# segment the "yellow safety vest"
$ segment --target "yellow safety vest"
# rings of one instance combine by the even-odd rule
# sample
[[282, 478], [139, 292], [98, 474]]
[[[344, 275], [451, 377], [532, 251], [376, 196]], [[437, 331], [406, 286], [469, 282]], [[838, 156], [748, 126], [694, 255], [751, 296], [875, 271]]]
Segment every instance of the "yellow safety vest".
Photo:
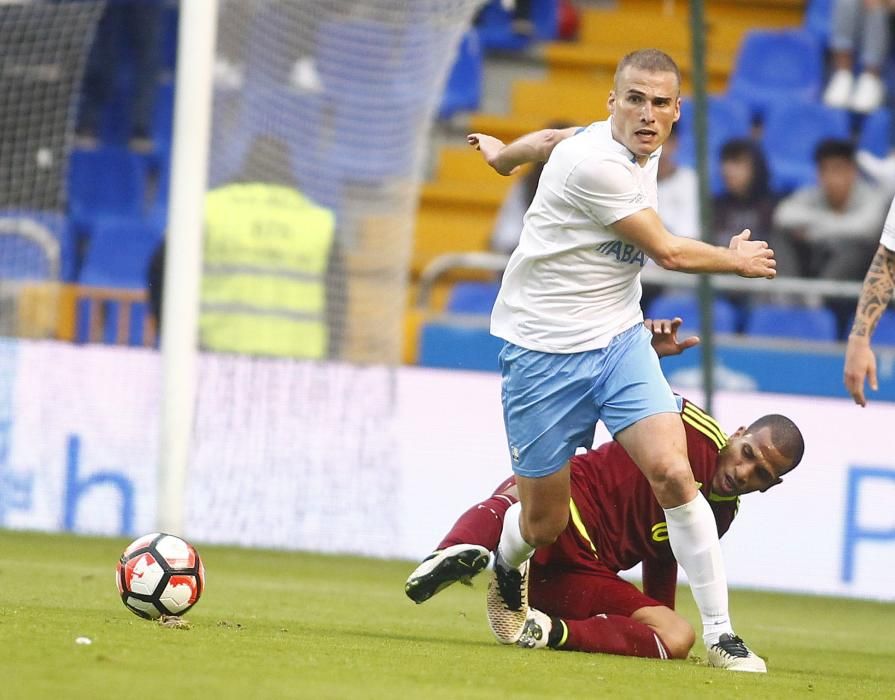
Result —
[[207, 193], [205, 203], [204, 269], [201, 292], [200, 341], [203, 348], [216, 351], [290, 357], [321, 358], [327, 355], [328, 335], [325, 315], [326, 303], [326, 271], [333, 240], [335, 220], [332, 212], [315, 204], [292, 188], [278, 185], [247, 183], [223, 186]]

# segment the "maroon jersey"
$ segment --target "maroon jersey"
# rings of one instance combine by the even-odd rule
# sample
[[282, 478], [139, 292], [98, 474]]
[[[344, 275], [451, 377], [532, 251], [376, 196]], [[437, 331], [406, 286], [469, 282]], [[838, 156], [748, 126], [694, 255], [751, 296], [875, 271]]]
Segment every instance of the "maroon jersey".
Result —
[[[612, 441], [571, 460], [572, 509], [569, 528], [574, 529], [585, 546], [578, 561], [581, 568], [591, 568], [594, 561], [615, 572], [628, 569], [643, 561], [644, 593], [673, 608], [677, 566], [670, 546], [664, 512], [655, 499], [649, 483], [619, 443]], [[699, 488], [709, 501], [715, 516], [719, 536], [727, 531], [737, 511], [738, 497], [722, 497], [711, 493], [711, 482], [716, 469], [718, 453], [728, 439], [715, 420], [684, 398], [681, 415], [684, 422], [689, 460]], [[542, 565], [559, 564], [548, 548], [539, 559]]]

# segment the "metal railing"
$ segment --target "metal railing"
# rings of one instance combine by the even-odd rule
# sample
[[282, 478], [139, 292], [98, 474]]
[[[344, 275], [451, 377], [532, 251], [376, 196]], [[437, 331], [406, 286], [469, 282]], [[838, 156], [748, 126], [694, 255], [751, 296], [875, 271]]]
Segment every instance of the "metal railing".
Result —
[[[790, 277], [778, 277], [772, 280], [762, 279], [747, 279], [727, 274], [711, 274], [711, 285], [714, 290], [739, 292], [756, 295], [796, 295], [804, 297], [837, 298], [858, 299], [863, 283], [853, 281], [822, 280]], [[469, 252], [441, 255], [432, 260], [420, 274], [417, 307], [424, 310], [429, 306], [434, 286], [446, 274], [462, 270], [502, 272], [510, 256], [488, 252]], [[695, 289], [699, 282], [699, 275], [676, 272], [649, 265], [642, 272], [642, 283], [679, 289]]]

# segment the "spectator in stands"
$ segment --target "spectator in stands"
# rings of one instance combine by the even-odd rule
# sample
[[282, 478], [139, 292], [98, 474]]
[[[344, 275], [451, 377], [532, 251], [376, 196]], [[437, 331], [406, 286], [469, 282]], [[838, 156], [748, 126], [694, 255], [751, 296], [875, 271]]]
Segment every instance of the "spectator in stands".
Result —
[[678, 161], [679, 140], [676, 127], [674, 128], [662, 148], [662, 154], [659, 161], [657, 175], [658, 210], [660, 218], [667, 229], [675, 235], [691, 238], [700, 238], [698, 177], [696, 171], [692, 168], [680, 165]]
[[[701, 238], [701, 233], [698, 182], [698, 175], [693, 168], [680, 165], [678, 161], [679, 138], [676, 124], [662, 148], [657, 171], [658, 214], [662, 222], [669, 231], [675, 235], [690, 238]], [[642, 284], [641, 307], [645, 313], [659, 294], [674, 291], [644, 280]], [[656, 264], [649, 260], [651, 266]]]
[[[236, 180], [207, 192], [205, 203], [204, 263], [199, 324], [201, 348], [213, 351], [259, 355], [319, 359], [338, 356], [344, 315], [345, 291], [340, 249], [335, 239], [335, 218], [333, 212], [315, 204], [299, 192], [292, 177], [288, 146], [277, 139], [261, 136], [256, 138]], [[164, 268], [164, 248], [154, 255], [148, 274], [150, 309], [160, 322]]]
[[759, 146], [749, 139], [733, 139], [722, 146], [720, 153], [721, 175], [723, 183], [723, 190], [714, 197], [712, 203], [712, 231], [717, 244], [726, 239], [730, 230], [751, 229], [752, 239], [770, 240], [772, 229], [773, 213], [778, 201], [770, 187], [770, 177], [766, 160]]
[[[517, 179], [511, 187], [498, 212], [491, 235], [490, 247], [492, 251], [508, 254], [512, 253], [518, 244], [523, 226], [523, 218], [533, 199], [537, 189], [541, 173], [545, 163], [539, 162], [531, 165], [522, 177]], [[564, 121], [556, 121], [549, 124], [544, 128], [557, 129], [565, 129], [574, 125]]]
[[[830, 44], [832, 51], [833, 71], [824, 95], [824, 102], [830, 107], [846, 109], [865, 114], [875, 111], [883, 104], [886, 94], [885, 85], [881, 75], [881, 70], [888, 56], [890, 37], [889, 13], [895, 3], [890, 0], [835, 0], [832, 17]], [[861, 66], [861, 74], [855, 79], [854, 70], [856, 64]]]
[[[887, 194], [860, 179], [853, 145], [847, 141], [829, 139], [821, 142], [814, 151], [819, 185], [802, 188], [780, 202], [773, 216], [775, 230], [773, 244], [777, 259], [778, 274], [830, 280], [861, 280], [877, 248], [879, 233], [888, 205]], [[853, 306], [850, 302], [842, 309], [838, 303], [828, 303], [843, 321]]]
[[108, 0], [98, 25], [86, 67], [76, 132], [81, 146], [96, 147], [101, 113], [113, 94], [123, 51], [130, 49], [134, 66], [133, 93], [130, 103], [130, 148], [144, 153], [152, 150], [151, 128], [153, 107], [160, 65], [160, 48], [162, 9], [160, 0]]

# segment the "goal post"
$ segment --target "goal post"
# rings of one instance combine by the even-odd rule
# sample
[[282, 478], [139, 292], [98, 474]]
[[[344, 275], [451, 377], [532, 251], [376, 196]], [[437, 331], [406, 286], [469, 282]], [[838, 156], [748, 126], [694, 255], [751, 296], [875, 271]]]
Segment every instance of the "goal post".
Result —
[[183, 534], [184, 494], [196, 395], [197, 335], [199, 311], [199, 289], [202, 271], [203, 204], [206, 185], [211, 113], [211, 101], [218, 0], [181, 0], [176, 77], [168, 233], [166, 238], [162, 325], [161, 340], [163, 391], [160, 448], [158, 514], [159, 530], [175, 534]]

